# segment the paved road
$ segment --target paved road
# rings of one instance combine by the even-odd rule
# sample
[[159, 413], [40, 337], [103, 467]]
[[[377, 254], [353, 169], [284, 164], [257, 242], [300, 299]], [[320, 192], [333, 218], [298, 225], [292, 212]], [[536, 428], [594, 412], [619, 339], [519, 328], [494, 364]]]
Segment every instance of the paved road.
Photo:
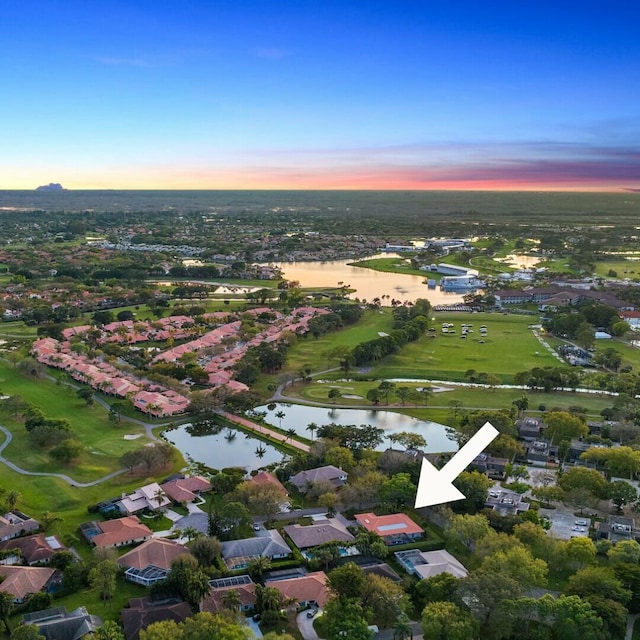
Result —
[[[22, 468], [0, 455], [0, 463], [1, 463], [18, 473], [23, 475], [36, 476], [55, 477], [61, 479], [66, 482], [71, 486], [78, 487], [87, 487], [94, 486], [115, 477], [126, 473], [128, 469], [120, 469], [96, 480], [86, 483], [82, 483], [74, 480], [65, 474], [38, 472], [29, 471]], [[0, 447], [0, 454], [12, 440], [12, 435], [10, 431], [0, 424], [0, 430], [5, 434], [6, 438], [4, 442]]]

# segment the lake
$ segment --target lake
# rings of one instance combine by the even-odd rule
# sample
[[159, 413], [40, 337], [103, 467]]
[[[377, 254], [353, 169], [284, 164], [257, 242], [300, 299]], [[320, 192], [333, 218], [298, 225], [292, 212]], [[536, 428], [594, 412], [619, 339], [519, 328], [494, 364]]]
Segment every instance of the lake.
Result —
[[[419, 298], [428, 299], [432, 305], [458, 304], [463, 302], [463, 294], [442, 292], [439, 288], [429, 289], [424, 282], [428, 276], [428, 272], [423, 276], [382, 272], [362, 267], [351, 266], [347, 264], [357, 259], [320, 262], [286, 262], [270, 263], [282, 269], [285, 279], [298, 281], [302, 287], [337, 287], [340, 282], [356, 291], [350, 297], [370, 301], [383, 295], [388, 295], [396, 300], [412, 302]], [[366, 259], [398, 257], [399, 261], [405, 258], [392, 253], [380, 253]]]
[[[368, 424], [384, 429], [386, 436], [404, 431], [418, 433], [427, 440], [426, 452], [435, 453], [457, 451], [458, 447], [457, 443], [447, 437], [447, 427], [438, 423], [422, 420], [396, 412], [384, 410], [364, 409], [353, 409], [326, 407], [313, 407], [301, 405], [278, 403], [272, 411], [265, 405], [256, 407], [256, 411], [267, 412], [266, 421], [275, 426], [286, 430], [293, 429], [300, 435], [310, 439], [311, 433], [305, 428], [312, 422], [320, 426], [332, 423], [343, 425], [355, 425]], [[389, 441], [385, 439], [376, 449], [381, 451], [389, 448]], [[285, 415], [281, 421], [275, 414], [281, 410]]]
[[[269, 444], [238, 431], [233, 430], [235, 438], [228, 440], [225, 436], [230, 430], [225, 428], [216, 434], [198, 436], [189, 433], [190, 424], [185, 424], [175, 429], [165, 432], [164, 437], [178, 448], [187, 459], [202, 463], [212, 468], [217, 469], [236, 466], [245, 467], [248, 471], [266, 466], [270, 464], [281, 462], [285, 455]], [[259, 446], [266, 452], [260, 458], [256, 451]]]

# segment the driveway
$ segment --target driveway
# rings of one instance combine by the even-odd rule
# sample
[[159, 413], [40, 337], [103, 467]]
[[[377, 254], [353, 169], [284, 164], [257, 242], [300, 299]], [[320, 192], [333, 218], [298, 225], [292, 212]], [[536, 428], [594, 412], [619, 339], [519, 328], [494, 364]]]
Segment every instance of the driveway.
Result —
[[317, 640], [319, 637], [313, 626], [313, 622], [318, 616], [322, 615], [322, 610], [320, 609], [318, 614], [313, 618], [311, 619], [307, 617], [307, 610], [300, 612], [297, 616], [296, 620], [298, 628], [304, 640]]

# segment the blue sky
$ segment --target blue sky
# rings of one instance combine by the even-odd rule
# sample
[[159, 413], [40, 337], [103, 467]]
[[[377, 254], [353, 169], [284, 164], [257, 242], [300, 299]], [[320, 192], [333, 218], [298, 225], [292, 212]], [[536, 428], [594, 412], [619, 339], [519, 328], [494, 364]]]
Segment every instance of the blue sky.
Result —
[[2, 7], [3, 43], [0, 59], [0, 151], [0, 188], [30, 188], [53, 180], [71, 188], [184, 188], [575, 189], [588, 190], [640, 188], [640, 39], [636, 33], [640, 11], [633, 2], [483, 2], [315, 2], [242, 1], [34, 2], [27, 0]]

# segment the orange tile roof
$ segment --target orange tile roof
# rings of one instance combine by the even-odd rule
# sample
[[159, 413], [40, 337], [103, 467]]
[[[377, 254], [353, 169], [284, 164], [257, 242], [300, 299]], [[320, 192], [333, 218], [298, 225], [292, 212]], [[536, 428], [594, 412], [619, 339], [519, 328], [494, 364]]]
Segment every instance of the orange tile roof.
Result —
[[410, 535], [424, 533], [424, 530], [415, 523], [405, 513], [398, 513], [390, 515], [377, 516], [373, 513], [355, 514], [356, 522], [369, 531], [373, 531], [382, 537], [405, 534]]
[[120, 557], [117, 561], [121, 567], [131, 567], [141, 570], [151, 565], [163, 569], [170, 569], [173, 561], [177, 556], [190, 553], [188, 549], [182, 545], [173, 541], [160, 538], [152, 538]]
[[39, 567], [11, 566], [6, 566], [0, 565], [0, 577], [4, 578], [1, 584], [1, 590], [10, 594], [17, 600], [22, 600], [29, 594], [39, 592], [47, 583], [55, 573], [55, 569]]
[[293, 598], [300, 603], [313, 601], [322, 607], [326, 604], [329, 592], [327, 585], [327, 575], [322, 571], [313, 572], [301, 577], [282, 580], [266, 581], [265, 585], [268, 587], [274, 587], [281, 593], [284, 599]]
[[149, 528], [142, 524], [136, 516], [130, 516], [98, 523], [102, 533], [94, 536], [91, 541], [98, 547], [109, 547], [143, 539], [151, 536], [152, 532]]

